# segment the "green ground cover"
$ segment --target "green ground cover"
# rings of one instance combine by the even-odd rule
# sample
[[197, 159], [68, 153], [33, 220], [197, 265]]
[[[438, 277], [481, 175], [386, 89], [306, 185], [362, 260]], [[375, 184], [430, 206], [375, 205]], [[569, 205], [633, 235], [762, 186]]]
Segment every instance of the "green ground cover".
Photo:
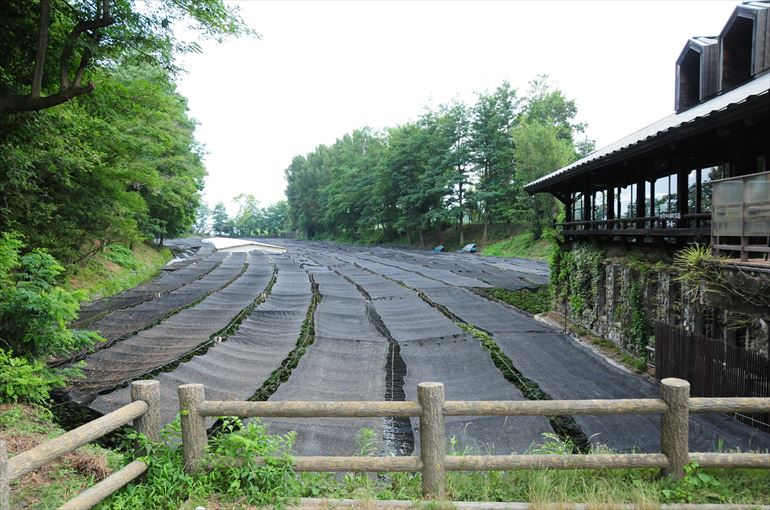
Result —
[[66, 287], [70, 290], [85, 290], [87, 300], [92, 300], [118, 293], [133, 287], [156, 275], [162, 266], [172, 259], [172, 252], [166, 248], [159, 250], [149, 244], [135, 243], [131, 249], [124, 244], [114, 243], [109, 245], [103, 250], [86, 259], [78, 265], [68, 268]]

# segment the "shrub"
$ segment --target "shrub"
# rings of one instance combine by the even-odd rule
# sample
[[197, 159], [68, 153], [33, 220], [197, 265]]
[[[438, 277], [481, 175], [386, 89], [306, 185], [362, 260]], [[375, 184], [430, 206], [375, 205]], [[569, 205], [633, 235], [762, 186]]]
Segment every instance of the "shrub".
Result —
[[0, 341], [17, 355], [33, 357], [58, 355], [84, 348], [101, 339], [96, 333], [68, 329], [67, 324], [76, 318], [79, 307], [78, 298], [82, 297], [79, 292], [69, 292], [57, 285], [57, 279], [65, 269], [53, 257], [43, 250], [34, 250], [21, 256], [21, 251], [24, 246], [19, 235], [5, 233], [0, 238]]
[[122, 267], [133, 270], [139, 269], [139, 264], [131, 250], [127, 247], [121, 244], [109, 244], [105, 251], [105, 257], [109, 260]]
[[27, 402], [35, 404], [45, 404], [48, 400], [50, 391], [65, 385], [65, 374], [48, 369], [44, 363], [20, 357], [15, 357], [8, 351], [0, 348], [0, 403], [6, 403]]

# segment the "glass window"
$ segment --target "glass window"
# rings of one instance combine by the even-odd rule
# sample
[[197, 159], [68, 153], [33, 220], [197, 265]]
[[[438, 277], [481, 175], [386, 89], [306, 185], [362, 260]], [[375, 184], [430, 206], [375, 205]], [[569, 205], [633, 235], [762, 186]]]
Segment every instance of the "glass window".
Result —
[[606, 196], [604, 191], [596, 191], [593, 196], [593, 220], [598, 221], [606, 220], [606, 214], [607, 210], [606, 203]]
[[637, 184], [632, 184], [625, 187], [618, 187], [616, 191], [617, 201], [618, 202], [616, 216], [619, 218], [631, 218], [636, 217], [636, 196]]
[[573, 193], [573, 221], [583, 221], [583, 193]]
[[697, 171], [698, 170], [694, 169], [689, 172], [687, 177], [688, 187], [688, 205], [687, 210], [689, 214], [696, 213], [696, 203], [697, 181]]
[[715, 166], [707, 167], [700, 170], [701, 174], [701, 198], [700, 196], [701, 209], [699, 212], [712, 212], [712, 198], [713, 188], [711, 181], [728, 177], [728, 165], [726, 164]]
[[654, 185], [655, 213], [658, 216], [677, 212], [677, 175], [673, 174], [659, 178]]

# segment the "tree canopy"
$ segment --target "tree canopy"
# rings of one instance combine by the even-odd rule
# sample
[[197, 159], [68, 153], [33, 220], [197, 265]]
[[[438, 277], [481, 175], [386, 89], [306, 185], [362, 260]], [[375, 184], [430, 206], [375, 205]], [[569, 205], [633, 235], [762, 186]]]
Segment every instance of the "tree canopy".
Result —
[[176, 71], [175, 56], [181, 53], [201, 51], [196, 41], [179, 40], [173, 28], [186, 25], [202, 36], [217, 38], [232, 35], [257, 35], [240, 18], [235, 8], [226, 5], [219, 0], [60, 0], [0, 0], [0, 112], [41, 110], [52, 107], [93, 91], [100, 75], [94, 71], [111, 67], [120, 58], [131, 54], [169, 71]]
[[462, 224], [469, 222], [488, 224], [519, 222], [533, 225], [537, 237], [551, 217], [556, 204], [544, 197], [531, 198], [523, 190], [524, 184], [564, 165], [591, 150], [593, 143], [581, 138], [586, 126], [575, 121], [578, 106], [549, 84], [546, 77], [541, 76], [531, 82], [528, 91], [521, 97], [506, 81], [492, 91], [477, 94], [475, 104], [468, 105], [458, 101], [426, 110], [418, 120], [379, 132], [368, 128], [359, 129], [341, 137], [331, 146], [321, 145], [308, 154], [295, 156], [286, 170], [288, 214], [291, 226], [298, 233], [309, 238], [325, 237], [352, 240], [387, 241], [406, 238], [408, 242], [422, 241], [422, 234], [454, 224], [460, 228], [462, 243]]

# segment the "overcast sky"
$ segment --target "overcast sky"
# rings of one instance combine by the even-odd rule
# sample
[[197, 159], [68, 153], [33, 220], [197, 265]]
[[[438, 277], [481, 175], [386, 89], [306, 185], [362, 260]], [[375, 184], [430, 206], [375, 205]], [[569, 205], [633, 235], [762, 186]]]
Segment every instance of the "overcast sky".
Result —
[[232, 198], [240, 193], [253, 193], [264, 207], [284, 198], [284, 171], [294, 155], [305, 154], [320, 144], [330, 144], [342, 135], [364, 125], [379, 129], [414, 120], [427, 104], [438, 104], [456, 98], [472, 103], [475, 92], [493, 89], [506, 79], [523, 93], [532, 77], [548, 73], [553, 84], [578, 103], [579, 119], [588, 124], [587, 134], [600, 148], [673, 112], [674, 96], [674, 63], [689, 36], [717, 35], [738, 3], [734, 1], [678, 2], [667, 1], [535, 2], [513, 1], [346, 1], [315, 1], [236, 1], [245, 20], [263, 36], [261, 40], [243, 39], [203, 43], [203, 53], [182, 59], [188, 72], [179, 79], [179, 91], [189, 99], [191, 115], [200, 122], [196, 134], [208, 151], [205, 200], [211, 205], [222, 200], [233, 214]]

